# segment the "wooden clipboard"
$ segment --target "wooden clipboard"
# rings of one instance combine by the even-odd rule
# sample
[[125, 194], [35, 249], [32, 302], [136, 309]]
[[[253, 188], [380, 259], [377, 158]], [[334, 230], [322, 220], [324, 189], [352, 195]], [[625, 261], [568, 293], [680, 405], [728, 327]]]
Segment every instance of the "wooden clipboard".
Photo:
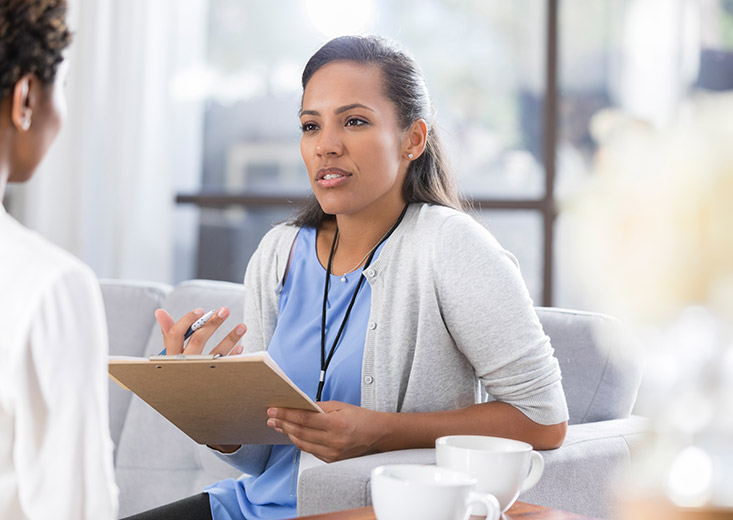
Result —
[[293, 383], [267, 353], [253, 355], [221, 357], [197, 356], [193, 359], [182, 356], [139, 358], [109, 356], [109, 376], [122, 387], [134, 393], [199, 444], [218, 445], [247, 444], [291, 444], [289, 438], [266, 425], [268, 407], [277, 407], [301, 409], [323, 413], [319, 406]]

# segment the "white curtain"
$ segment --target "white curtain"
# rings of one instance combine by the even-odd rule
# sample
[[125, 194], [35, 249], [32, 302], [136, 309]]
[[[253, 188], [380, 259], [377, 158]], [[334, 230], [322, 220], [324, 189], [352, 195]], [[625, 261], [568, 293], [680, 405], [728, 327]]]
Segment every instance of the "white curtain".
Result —
[[[36, 230], [88, 263], [100, 277], [127, 278], [172, 282], [183, 270], [175, 262], [190, 263], [191, 259], [175, 258], [174, 250], [184, 250], [195, 243], [195, 215], [186, 215], [188, 229], [174, 229], [175, 192], [198, 189], [201, 165], [203, 111], [201, 99], [182, 99], [181, 89], [171, 89], [174, 79], [200, 67], [204, 60], [207, 13], [206, 0], [71, 0], [68, 20], [75, 36], [68, 54], [70, 63], [67, 87], [68, 115], [60, 136], [30, 183], [11, 189], [9, 209], [22, 223]], [[181, 237], [176, 245], [176, 230]]]
[[673, 118], [699, 73], [699, 59], [701, 47], [701, 2], [694, 0], [627, 0], [623, 3], [613, 5], [622, 9], [624, 16], [619, 27], [620, 50], [611, 63], [611, 92], [621, 108], [655, 125], [663, 125]]

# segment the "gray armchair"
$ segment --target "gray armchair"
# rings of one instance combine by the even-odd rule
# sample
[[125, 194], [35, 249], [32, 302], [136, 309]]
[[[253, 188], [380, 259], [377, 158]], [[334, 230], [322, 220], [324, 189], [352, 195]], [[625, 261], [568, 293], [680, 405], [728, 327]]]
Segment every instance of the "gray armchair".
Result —
[[[563, 446], [556, 450], [540, 452], [546, 461], [544, 473], [538, 484], [519, 499], [524, 501], [599, 518], [609, 517], [610, 512], [610, 493], [615, 470], [629, 458], [630, 451], [647, 429], [647, 422], [643, 418], [630, 416], [642, 374], [641, 356], [633, 356], [635, 340], [616, 319], [599, 314], [552, 308], [537, 308], [544, 330], [550, 337], [562, 370], [564, 387], [570, 415], [568, 432]], [[401, 463], [435, 464], [434, 449], [419, 449], [378, 454], [339, 462], [304, 471], [298, 489], [300, 514], [309, 514], [363, 506], [371, 503], [369, 481], [370, 470], [382, 464]]]
[[[617, 320], [603, 315], [540, 307], [538, 312], [546, 333], [550, 336], [563, 372], [563, 382], [570, 413], [570, 425], [564, 445], [557, 450], [541, 452], [546, 462], [545, 471], [538, 485], [520, 498], [525, 501], [598, 517], [608, 517], [610, 484], [614, 469], [629, 458], [630, 450], [647, 428], [642, 418], [630, 416], [641, 377], [641, 365], [637, 357], [623, 355], [633, 341]], [[115, 449], [115, 465], [120, 494], [120, 516], [129, 515], [200, 492], [206, 485], [221, 479], [239, 476], [235, 470], [220, 460], [207, 448], [196, 444], [139, 399], [110, 382], [110, 423]], [[153, 310], [161, 305], [177, 316], [197, 306], [211, 309], [226, 304], [235, 316], [242, 314], [243, 288], [241, 284], [198, 280], [185, 282], [174, 287], [158, 284], [105, 280], [102, 287], [110, 333], [110, 352], [119, 355], [155, 355], [161, 350], [161, 339], [153, 318]], [[369, 474], [372, 468], [382, 464], [402, 462], [434, 463], [434, 450], [427, 449], [398, 451], [362, 457], [304, 470], [298, 485], [299, 514], [312, 514], [367, 505], [370, 501]], [[224, 330], [213, 338], [217, 342]]]

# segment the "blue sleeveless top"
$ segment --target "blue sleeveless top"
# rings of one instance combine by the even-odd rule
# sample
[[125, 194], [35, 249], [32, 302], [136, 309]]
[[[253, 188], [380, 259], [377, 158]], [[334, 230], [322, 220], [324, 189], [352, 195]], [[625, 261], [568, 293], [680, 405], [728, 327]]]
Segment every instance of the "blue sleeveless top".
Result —
[[[321, 318], [325, 272], [316, 255], [316, 229], [302, 227], [297, 236], [289, 270], [280, 296], [278, 323], [267, 351], [294, 383], [315, 401], [320, 371], [321, 347]], [[273, 446], [264, 471], [259, 475], [223, 480], [205, 489], [209, 494], [213, 520], [256, 519], [278, 519], [295, 517], [299, 450], [291, 445]], [[371, 300], [371, 286], [364, 280], [333, 357], [328, 367], [322, 400], [335, 400], [359, 406], [361, 401], [360, 388], [362, 360]], [[331, 275], [327, 304], [326, 343], [326, 357], [330, 350], [362, 272], [361, 268], [342, 277]], [[383, 246], [375, 253], [375, 260]]]

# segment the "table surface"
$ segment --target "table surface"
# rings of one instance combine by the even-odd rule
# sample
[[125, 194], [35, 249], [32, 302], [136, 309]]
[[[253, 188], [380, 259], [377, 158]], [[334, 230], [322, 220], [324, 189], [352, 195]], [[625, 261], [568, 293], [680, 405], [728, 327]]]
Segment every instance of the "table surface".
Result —
[[[521, 502], [517, 502], [508, 510], [502, 519], [509, 520], [595, 520], [590, 517], [568, 512], [561, 511], [542, 506], [533, 505]], [[301, 517], [297, 520], [376, 520], [373, 509], [370, 505], [369, 507], [360, 508], [337, 512]], [[473, 520], [481, 517], [471, 517]]]

